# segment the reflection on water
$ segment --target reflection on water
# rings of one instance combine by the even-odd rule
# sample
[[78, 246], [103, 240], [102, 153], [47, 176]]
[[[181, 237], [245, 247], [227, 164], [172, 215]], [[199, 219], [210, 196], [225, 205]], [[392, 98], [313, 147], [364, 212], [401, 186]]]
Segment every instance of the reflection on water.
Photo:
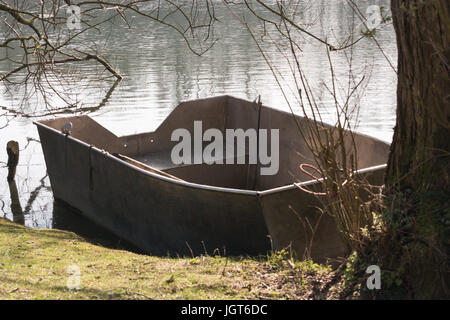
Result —
[[[264, 104], [284, 110], [288, 109], [277, 84], [250, 36], [218, 0], [216, 12], [221, 22], [215, 32], [220, 41], [201, 58], [192, 54], [178, 35], [164, 26], [150, 23], [140, 17], [131, 17], [133, 31], [112, 27], [105, 29], [102, 34], [90, 34], [91, 39], [104, 53], [124, 77], [101, 109], [89, 115], [118, 135], [122, 135], [154, 130], [180, 101], [226, 94], [253, 100], [260, 94]], [[36, 129], [32, 122], [40, 118], [17, 118], [12, 119], [8, 126], [0, 131], [0, 180], [5, 182], [0, 184], [0, 215], [15, 221], [21, 219], [25, 225], [35, 228], [66, 228], [81, 231], [89, 229], [89, 223], [65, 218], [76, 215], [70, 210], [54, 202], [42, 152]], [[396, 86], [396, 75], [385, 57], [395, 65], [396, 53], [395, 35], [391, 25], [387, 25], [377, 32], [378, 43], [385, 50], [383, 55], [371, 39], [364, 39], [354, 48], [352, 69], [357, 74], [367, 73], [368, 82], [361, 104], [358, 130], [386, 141], [390, 141], [395, 120]], [[312, 1], [301, 14], [301, 18], [308, 22], [320, 17], [313, 29], [316, 34], [342, 39], [348, 35], [352, 21], [352, 15], [345, 1]], [[316, 93], [318, 102], [326, 118], [328, 109], [333, 108], [332, 100], [327, 94], [322, 83], [329, 79], [329, 66], [323, 46], [315, 41], [305, 38], [303, 42], [301, 61], [304, 71]], [[71, 83], [75, 101], [85, 107], [97, 106], [101, 103], [113, 83], [112, 79], [99, 81], [97, 75], [104, 70], [95, 64], [79, 64], [72, 67], [81, 72], [84, 76]], [[6, 142], [10, 140], [18, 140], [21, 150], [20, 160], [16, 177], [16, 191], [6, 183]], [[15, 107], [26, 92], [21, 87], [17, 92], [7, 93], [1, 87], [0, 106]], [[342, 52], [334, 52], [333, 56], [335, 73], [344, 80], [348, 70], [348, 57]], [[273, 50], [268, 53], [282, 74], [290, 75], [289, 66], [279, 52]], [[42, 101], [31, 99], [26, 108], [32, 111], [45, 110]], [[389, 0], [377, 1], [361, 1], [361, 11], [372, 3], [389, 8]], [[0, 60], [0, 71], [7, 70], [6, 62]], [[288, 76], [286, 85], [293, 87]]]

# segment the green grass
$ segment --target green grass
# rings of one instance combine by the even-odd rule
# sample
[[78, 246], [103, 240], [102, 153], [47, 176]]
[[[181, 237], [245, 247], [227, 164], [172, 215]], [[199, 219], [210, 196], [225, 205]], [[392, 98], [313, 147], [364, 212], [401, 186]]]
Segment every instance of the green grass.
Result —
[[[39, 230], [27, 228], [0, 218], [0, 299], [286, 299], [325, 298], [320, 295], [321, 289], [331, 278], [333, 274], [330, 267], [314, 264], [310, 262], [297, 262], [285, 259], [261, 258], [206, 256], [183, 258], [170, 258], [141, 255], [126, 251], [110, 249], [92, 244], [71, 232], [56, 230]], [[73, 277], [67, 269], [75, 264], [80, 270], [80, 289], [68, 289], [67, 284]]]

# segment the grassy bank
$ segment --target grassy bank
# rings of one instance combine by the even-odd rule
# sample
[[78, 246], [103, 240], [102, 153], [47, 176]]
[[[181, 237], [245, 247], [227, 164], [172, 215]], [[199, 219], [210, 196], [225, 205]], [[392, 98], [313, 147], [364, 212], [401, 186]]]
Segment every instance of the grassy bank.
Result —
[[[126, 251], [109, 249], [92, 244], [71, 232], [56, 230], [40, 230], [30, 229], [0, 218], [0, 299], [313, 299], [332, 298], [333, 294], [327, 289], [333, 276], [330, 267], [319, 265], [309, 262], [293, 262], [283, 254], [275, 254], [261, 259], [240, 257], [233, 258], [204, 256], [192, 258], [169, 258], [141, 255]], [[69, 274], [79, 268], [80, 289], [68, 289], [67, 284], [76, 284], [77, 275]]]

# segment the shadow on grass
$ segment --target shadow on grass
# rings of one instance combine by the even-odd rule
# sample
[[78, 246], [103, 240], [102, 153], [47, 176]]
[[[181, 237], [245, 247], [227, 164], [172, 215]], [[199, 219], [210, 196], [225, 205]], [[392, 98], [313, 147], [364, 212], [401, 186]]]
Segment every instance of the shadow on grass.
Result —
[[53, 238], [60, 240], [77, 240], [79, 241], [84, 239], [75, 234], [71, 234], [63, 231], [58, 230], [36, 229], [29, 228], [11, 221], [4, 219], [5, 224], [0, 224], [0, 232], [7, 234], [22, 235], [35, 235], [40, 237], [40, 238], [44, 237]]

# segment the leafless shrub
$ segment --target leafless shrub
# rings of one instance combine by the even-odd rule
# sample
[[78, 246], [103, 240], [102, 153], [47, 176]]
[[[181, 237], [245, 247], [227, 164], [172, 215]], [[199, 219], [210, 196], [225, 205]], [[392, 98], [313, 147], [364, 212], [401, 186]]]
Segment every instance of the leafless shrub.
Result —
[[[255, 0], [228, 1], [224, 0], [230, 11], [247, 29], [272, 72], [283, 96], [292, 113], [299, 111], [306, 119], [306, 126], [297, 124], [301, 139], [305, 141], [309, 150], [313, 155], [315, 165], [298, 163], [302, 172], [321, 183], [322, 191], [308, 190], [299, 186], [304, 191], [316, 195], [322, 202], [324, 212], [333, 216], [345, 241], [350, 249], [356, 249], [367, 235], [366, 229], [375, 227], [373, 212], [380, 209], [375, 207], [381, 205], [379, 187], [371, 186], [363, 176], [355, 174], [358, 168], [358, 155], [353, 131], [358, 122], [360, 98], [364, 93], [370, 74], [355, 74], [353, 67], [353, 48], [365, 37], [376, 40], [366, 23], [353, 1], [348, 1], [350, 10], [361, 20], [357, 26], [365, 26], [364, 32], [357, 34], [356, 21], [345, 39], [323, 38], [312, 31], [311, 27], [317, 20], [313, 18], [306, 20], [300, 13], [308, 8], [309, 16], [314, 17], [308, 2], [291, 0], [275, 0], [271, 1]], [[329, 74], [328, 81], [323, 80], [321, 84], [333, 105], [332, 111], [335, 121], [335, 127], [324, 126], [323, 116], [324, 112], [316, 96], [315, 85], [310, 83], [302, 65], [303, 46], [307, 40], [318, 41], [322, 44], [328, 60]], [[333, 59], [334, 54], [342, 54], [347, 64], [346, 82], [342, 82], [335, 74]], [[285, 57], [283, 63], [288, 65], [290, 74], [280, 71], [278, 61], [272, 61], [270, 55], [273, 50]], [[256, 25], [246, 17], [237, 13], [236, 6], [245, 6], [256, 20]], [[303, 225], [308, 228], [314, 233], [315, 227], [303, 220]], [[285, 83], [295, 83], [295, 88], [290, 87]], [[310, 250], [312, 243], [307, 243], [306, 248]]]
[[[5, 109], [10, 116], [18, 115], [39, 116], [45, 114], [71, 111], [84, 112], [92, 111], [102, 107], [122, 77], [120, 73], [108, 59], [103, 48], [92, 40], [92, 33], [102, 33], [108, 28], [129, 28], [133, 25], [132, 16], [140, 16], [152, 23], [159, 23], [177, 32], [192, 52], [200, 56], [210, 49], [216, 40], [213, 29], [216, 19], [212, 0], [177, 1], [167, 0], [147, 0], [71, 1], [67, 0], [29, 1], [0, 1], [0, 19], [2, 23], [0, 30], [0, 63], [8, 66], [0, 75], [0, 81], [12, 96], [19, 87], [24, 94], [19, 108]], [[95, 81], [107, 81], [111, 87], [105, 94], [105, 99], [96, 106], [85, 110], [70, 89], [70, 84], [79, 83], [84, 79], [82, 72], [76, 67], [79, 63], [102, 67], [98, 71], [98, 77]], [[39, 99], [47, 110], [31, 110], [24, 107], [31, 98]], [[110, 77], [103, 76], [101, 69], [106, 70]], [[116, 82], [109, 80], [111, 76]]]

